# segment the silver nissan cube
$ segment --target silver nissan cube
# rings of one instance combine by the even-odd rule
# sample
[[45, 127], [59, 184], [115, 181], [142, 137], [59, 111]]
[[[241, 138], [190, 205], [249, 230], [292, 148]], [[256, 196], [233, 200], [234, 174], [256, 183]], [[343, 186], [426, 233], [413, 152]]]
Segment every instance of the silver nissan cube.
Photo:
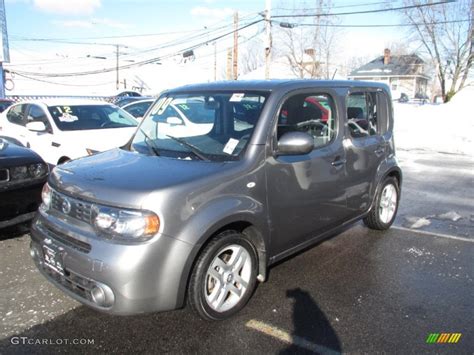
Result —
[[204, 319], [215, 320], [228, 318], [244, 307], [258, 283], [266, 280], [269, 266], [343, 229], [348, 225], [362, 219], [369, 228], [383, 230], [389, 228], [395, 219], [400, 198], [402, 174], [396, 160], [393, 135], [393, 112], [389, 89], [385, 84], [351, 81], [292, 80], [288, 81], [239, 81], [186, 86], [164, 92], [151, 107], [134, 135], [126, 146], [60, 165], [53, 170], [42, 192], [42, 204], [32, 227], [31, 254], [38, 268], [47, 279], [71, 297], [97, 310], [120, 315], [170, 310], [182, 307], [187, 303]]

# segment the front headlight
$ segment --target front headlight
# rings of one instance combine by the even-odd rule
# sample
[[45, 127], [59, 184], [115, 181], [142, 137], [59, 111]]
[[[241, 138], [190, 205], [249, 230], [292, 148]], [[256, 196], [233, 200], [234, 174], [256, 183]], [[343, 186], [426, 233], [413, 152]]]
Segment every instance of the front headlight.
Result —
[[42, 206], [41, 206], [43, 210], [46, 210], [50, 208], [52, 199], [52, 193], [51, 189], [48, 184], [47, 182], [43, 187], [41, 195], [42, 199]]
[[28, 166], [28, 171], [31, 177], [36, 178], [38, 178], [44, 176], [48, 173], [48, 168], [46, 164], [40, 163], [36, 163], [38, 164], [32, 164]]
[[48, 172], [48, 168], [46, 164], [41, 163], [32, 164], [23, 166], [18, 166], [10, 168], [10, 181], [17, 181], [29, 179], [34, 179], [46, 176]]
[[19, 166], [11, 168], [10, 169], [10, 180], [13, 181], [24, 180], [28, 178], [28, 167], [26, 166]]
[[92, 214], [93, 225], [100, 234], [116, 239], [142, 241], [150, 238], [159, 231], [160, 221], [157, 215], [148, 211], [139, 211], [125, 210], [99, 206], [94, 205], [92, 209], [93, 213]]

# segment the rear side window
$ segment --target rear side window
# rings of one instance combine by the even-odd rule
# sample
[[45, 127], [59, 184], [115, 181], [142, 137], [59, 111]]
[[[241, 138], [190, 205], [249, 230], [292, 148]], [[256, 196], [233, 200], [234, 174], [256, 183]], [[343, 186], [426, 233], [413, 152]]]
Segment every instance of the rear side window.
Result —
[[347, 112], [347, 120], [350, 133], [353, 138], [360, 138], [375, 135], [377, 134], [377, 107], [376, 92], [356, 92], [350, 94], [347, 98], [346, 102]]
[[18, 125], [25, 126], [25, 122], [23, 113], [25, 105], [21, 104], [11, 108], [7, 114], [7, 120], [12, 123]]
[[305, 132], [313, 136], [315, 149], [326, 145], [336, 136], [336, 124], [334, 104], [332, 99], [328, 94], [298, 94], [287, 99], [284, 103], [280, 111], [278, 121], [277, 134], [278, 140], [284, 133], [295, 131]]
[[144, 116], [146, 112], [153, 102], [141, 102], [132, 105], [123, 109], [127, 111], [127, 112], [131, 114], [135, 117], [144, 117]]

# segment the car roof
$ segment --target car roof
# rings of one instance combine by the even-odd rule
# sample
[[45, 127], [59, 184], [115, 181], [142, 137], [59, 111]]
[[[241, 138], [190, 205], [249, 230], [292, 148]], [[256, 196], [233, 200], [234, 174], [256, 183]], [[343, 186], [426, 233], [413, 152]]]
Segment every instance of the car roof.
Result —
[[290, 89], [318, 87], [323, 87], [327, 88], [336, 87], [351, 87], [360, 88], [364, 87], [379, 88], [388, 90], [388, 86], [382, 83], [350, 80], [324, 80], [302, 79], [274, 79], [270, 80], [249, 80], [224, 81], [208, 83], [193, 84], [179, 87], [166, 91], [167, 93], [178, 92], [211, 91], [271, 91]]
[[49, 98], [45, 99], [27, 100], [18, 102], [16, 103], [23, 104], [42, 104], [48, 106], [70, 106], [101, 105], [113, 105], [110, 103], [105, 101], [99, 100], [72, 98]]
[[149, 102], [153, 103], [156, 99], [142, 99], [144, 100], [133, 101], [121, 107], [124, 108], [135, 105], [141, 103], [145, 102]]

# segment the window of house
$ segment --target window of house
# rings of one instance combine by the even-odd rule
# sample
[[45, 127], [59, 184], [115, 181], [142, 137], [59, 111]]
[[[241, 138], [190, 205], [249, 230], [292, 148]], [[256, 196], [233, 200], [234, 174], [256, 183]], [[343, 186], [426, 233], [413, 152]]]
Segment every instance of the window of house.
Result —
[[278, 120], [277, 135], [278, 139], [285, 133], [295, 131], [305, 132], [313, 136], [315, 148], [324, 146], [330, 142], [336, 135], [335, 112], [333, 100], [328, 94], [300, 94], [288, 98], [283, 105], [280, 111]]
[[376, 93], [372, 92], [356, 92], [350, 94], [347, 98], [346, 104], [347, 110], [347, 120], [350, 133], [353, 138], [358, 138], [370, 136], [377, 134], [377, 106]]

